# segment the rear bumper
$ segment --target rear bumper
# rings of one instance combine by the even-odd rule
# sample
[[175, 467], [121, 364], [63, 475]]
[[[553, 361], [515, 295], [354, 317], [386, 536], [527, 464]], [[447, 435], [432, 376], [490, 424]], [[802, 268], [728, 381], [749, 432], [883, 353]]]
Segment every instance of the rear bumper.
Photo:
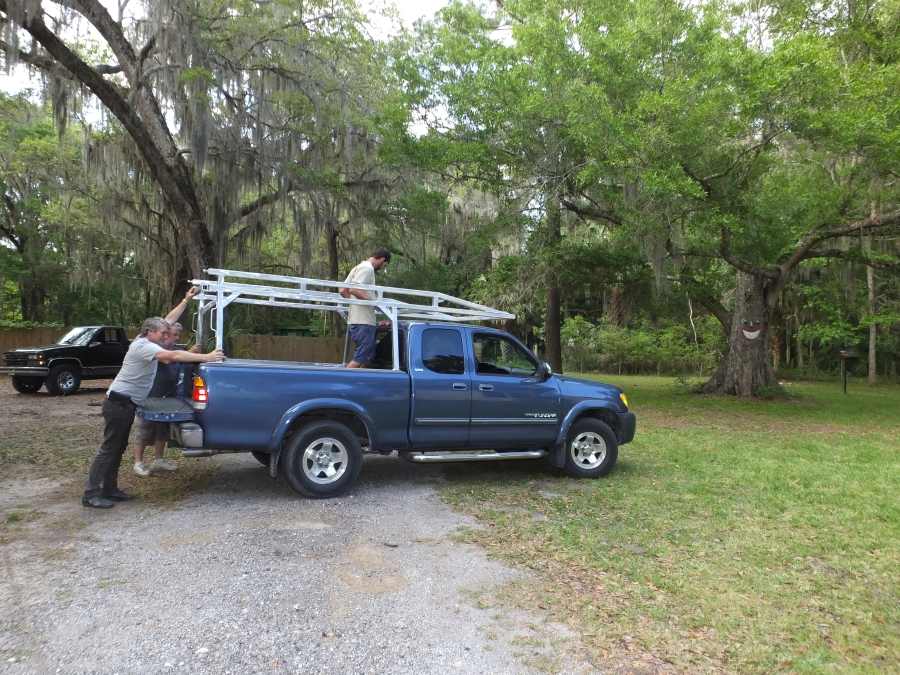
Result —
[[4, 374], [12, 376], [14, 375], [29, 376], [46, 377], [49, 373], [49, 368], [45, 366], [7, 366], [5, 367], [0, 367], [0, 375]]
[[617, 413], [619, 419], [618, 430], [618, 440], [619, 444], [625, 444], [633, 440], [636, 429], [636, 417], [634, 413], [630, 412], [623, 413]]
[[174, 425], [173, 429], [175, 438], [179, 445], [185, 450], [200, 449], [204, 447], [204, 434], [201, 426], [193, 422], [182, 422]]

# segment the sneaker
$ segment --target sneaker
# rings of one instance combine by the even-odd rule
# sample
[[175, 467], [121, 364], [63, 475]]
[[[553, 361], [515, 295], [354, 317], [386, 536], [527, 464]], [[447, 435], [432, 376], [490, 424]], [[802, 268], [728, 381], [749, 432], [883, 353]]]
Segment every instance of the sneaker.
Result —
[[151, 475], [151, 472], [146, 466], [143, 462], [138, 462], [134, 464], [133, 470], [135, 474], [142, 477], [147, 477]]
[[171, 472], [177, 470], [177, 465], [174, 461], [163, 459], [155, 459], [150, 466], [150, 470], [153, 472], [160, 471], [164, 471]]

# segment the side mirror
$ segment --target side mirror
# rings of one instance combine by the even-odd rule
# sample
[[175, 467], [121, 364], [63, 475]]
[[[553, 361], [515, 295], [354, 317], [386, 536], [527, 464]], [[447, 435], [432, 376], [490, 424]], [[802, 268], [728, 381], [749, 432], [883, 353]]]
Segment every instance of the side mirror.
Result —
[[538, 376], [541, 381], [545, 381], [551, 377], [553, 373], [552, 368], [548, 362], [542, 361], [538, 369]]

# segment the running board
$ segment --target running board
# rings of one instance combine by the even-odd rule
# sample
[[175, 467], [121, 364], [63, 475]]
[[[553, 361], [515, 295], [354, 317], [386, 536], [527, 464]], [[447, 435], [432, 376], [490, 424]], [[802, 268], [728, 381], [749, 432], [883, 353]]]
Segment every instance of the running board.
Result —
[[521, 459], [540, 459], [548, 454], [546, 450], [535, 450], [500, 452], [490, 450], [488, 451], [424, 452], [409, 452], [407, 457], [411, 462], [426, 463], [451, 462], [486, 461]]
[[245, 450], [223, 450], [199, 448], [183, 448], [180, 454], [184, 457], [207, 457], [222, 454], [235, 454], [249, 452]]

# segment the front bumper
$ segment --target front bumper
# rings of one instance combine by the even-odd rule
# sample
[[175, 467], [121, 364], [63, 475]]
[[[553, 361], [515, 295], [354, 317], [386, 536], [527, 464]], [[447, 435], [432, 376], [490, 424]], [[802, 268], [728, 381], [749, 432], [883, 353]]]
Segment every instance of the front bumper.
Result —
[[4, 374], [12, 376], [16, 375], [25, 376], [29, 376], [46, 377], [49, 373], [49, 368], [45, 366], [8, 366], [4, 367], [0, 367], [0, 375]]
[[636, 417], [634, 413], [630, 412], [626, 412], [622, 413], [617, 413], [619, 419], [618, 430], [618, 441], [620, 445], [632, 441], [634, 437], [636, 429]]

